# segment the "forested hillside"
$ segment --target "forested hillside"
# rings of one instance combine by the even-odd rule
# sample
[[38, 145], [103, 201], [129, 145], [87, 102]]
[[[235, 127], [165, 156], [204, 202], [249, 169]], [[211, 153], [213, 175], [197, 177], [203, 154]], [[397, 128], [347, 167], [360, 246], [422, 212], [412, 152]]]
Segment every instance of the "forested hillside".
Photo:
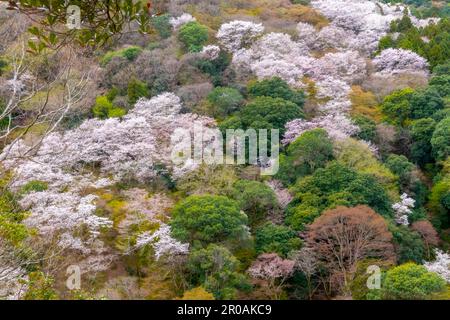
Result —
[[[124, 26], [89, 17], [96, 30], [65, 33], [57, 12], [39, 10], [38, 5], [0, 1], [0, 299], [47, 300], [133, 299], [160, 300], [265, 299], [282, 300], [349, 299], [359, 300], [450, 299], [450, 3], [446, 1], [411, 0], [396, 1], [344, 0], [176, 0], [148, 2], [145, 13]], [[266, 143], [280, 151], [274, 174], [265, 174], [269, 161], [251, 161], [251, 150], [244, 154], [242, 163], [198, 163], [173, 146], [188, 139], [188, 154], [197, 127], [222, 133], [234, 130], [279, 130], [279, 145], [273, 135]], [[209, 151], [217, 140], [203, 133], [199, 143]]]

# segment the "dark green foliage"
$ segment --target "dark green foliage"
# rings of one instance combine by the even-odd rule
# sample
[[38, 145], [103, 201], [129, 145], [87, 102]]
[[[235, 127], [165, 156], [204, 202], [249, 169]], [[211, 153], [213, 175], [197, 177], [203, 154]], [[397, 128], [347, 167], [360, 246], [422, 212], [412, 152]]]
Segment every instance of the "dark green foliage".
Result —
[[21, 188], [21, 193], [25, 194], [33, 192], [40, 192], [44, 191], [48, 189], [48, 183], [42, 181], [34, 180], [29, 182]]
[[431, 139], [431, 142], [433, 154], [436, 160], [441, 161], [445, 160], [450, 154], [450, 118], [446, 118], [438, 123]]
[[381, 106], [381, 110], [385, 115], [388, 122], [398, 125], [404, 125], [406, 121], [410, 118], [411, 114], [411, 109], [410, 100], [414, 92], [411, 88], [405, 88], [407, 89], [398, 90], [385, 97]]
[[430, 142], [435, 129], [436, 123], [433, 119], [427, 118], [413, 121], [410, 127], [411, 132], [411, 136], [413, 140], [411, 147], [411, 159], [417, 164], [422, 167], [426, 164], [432, 162], [432, 150]]
[[208, 39], [208, 31], [207, 27], [202, 25], [198, 22], [192, 21], [182, 26], [179, 31], [178, 37], [179, 41], [183, 44], [186, 50], [190, 52], [199, 52]]
[[437, 65], [433, 70], [433, 75], [436, 76], [443, 76], [450, 75], [450, 61], [445, 62], [447, 63]]
[[276, 197], [272, 189], [267, 185], [258, 181], [240, 180], [233, 185], [233, 197], [239, 204], [241, 209], [246, 213], [249, 218], [249, 225], [255, 225], [261, 222], [267, 215], [270, 211], [277, 210], [278, 205]]
[[276, 225], [268, 221], [266, 224], [256, 230], [255, 235], [255, 242], [256, 252], [258, 255], [264, 253], [276, 253], [283, 257], [287, 257], [290, 252], [294, 250], [298, 250], [301, 245], [301, 241], [296, 232], [290, 228], [286, 226], [282, 225]]
[[283, 133], [285, 124], [289, 121], [303, 117], [303, 113], [300, 107], [296, 104], [280, 98], [264, 97], [257, 97], [242, 108], [240, 112], [236, 115], [239, 117], [244, 129], [248, 128], [259, 129], [280, 129], [280, 132]]
[[171, 223], [173, 236], [181, 241], [192, 243], [197, 240], [202, 243], [221, 242], [245, 235], [245, 226], [247, 222], [247, 216], [240, 211], [239, 204], [235, 201], [222, 196], [203, 195], [201, 196], [189, 196], [182, 201], [173, 209]]
[[399, 177], [400, 185], [405, 186], [410, 182], [411, 177], [411, 173], [415, 166], [410, 162], [408, 160], [404, 155], [400, 155], [390, 154], [386, 160], [385, 165], [395, 174]]
[[392, 22], [390, 27], [390, 31], [393, 32], [405, 32], [409, 30], [414, 27], [409, 16], [406, 14], [404, 14], [402, 18], [398, 20]]
[[294, 183], [299, 178], [313, 173], [316, 169], [324, 167], [328, 161], [333, 158], [333, 145], [326, 131], [322, 129], [315, 129], [304, 133], [292, 143], [289, 146], [285, 155], [280, 158], [280, 168], [277, 177], [279, 179], [287, 185]]
[[417, 91], [412, 95], [410, 100], [411, 110], [411, 119], [417, 119], [431, 117], [434, 113], [444, 108], [444, 102], [437, 88], [429, 87], [425, 90], [421, 91]]
[[0, 58], [0, 75], [1, 77], [3, 73], [7, 66], [8, 65], [6, 61]]
[[398, 261], [398, 263], [412, 262], [421, 263], [425, 257], [426, 251], [425, 246], [421, 237], [417, 232], [411, 230], [407, 227], [402, 225], [396, 226], [391, 224], [388, 229], [392, 232], [394, 244]]
[[369, 141], [374, 141], [374, 140], [376, 136], [376, 122], [371, 119], [365, 116], [361, 115], [353, 116], [353, 120], [356, 125], [360, 128], [360, 130], [357, 134], [356, 137], [362, 140]]
[[300, 91], [296, 91], [292, 90], [286, 82], [278, 77], [273, 78], [260, 81], [250, 82], [247, 89], [250, 98], [254, 98], [264, 96], [268, 96], [274, 98], [281, 98], [292, 102], [302, 107], [304, 103], [305, 98], [304, 93]]
[[441, 75], [436, 76], [432, 77], [429, 83], [429, 86], [435, 89], [438, 94], [442, 97], [446, 97], [450, 96], [450, 72], [449, 74]]

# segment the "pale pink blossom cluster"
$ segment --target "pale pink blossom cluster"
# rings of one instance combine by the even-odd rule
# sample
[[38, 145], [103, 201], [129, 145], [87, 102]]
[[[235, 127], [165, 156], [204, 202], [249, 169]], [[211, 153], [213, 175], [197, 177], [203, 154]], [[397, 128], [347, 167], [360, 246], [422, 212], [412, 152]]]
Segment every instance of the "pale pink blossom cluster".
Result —
[[365, 59], [356, 51], [345, 51], [343, 52], [329, 53], [325, 54], [322, 58], [315, 60], [312, 73], [313, 73], [313, 78], [320, 80], [329, 77], [333, 77], [349, 83], [354, 83], [360, 81], [366, 77], [367, 73], [367, 65]]
[[280, 77], [292, 86], [297, 87], [303, 86], [300, 82], [303, 76], [310, 73], [313, 67], [313, 63], [315, 59], [310, 56], [308, 47], [303, 43], [293, 41], [290, 35], [282, 33], [270, 33], [263, 36], [253, 44], [250, 48], [237, 50], [233, 56], [233, 65], [237, 67], [241, 72], [247, 70], [255, 74], [259, 79], [263, 79], [275, 77]]
[[219, 57], [220, 51], [220, 47], [215, 45], [209, 45], [202, 48], [201, 54], [205, 59], [210, 60], [215, 60]]
[[26, 195], [19, 202], [22, 208], [31, 210], [31, 215], [25, 220], [25, 224], [32, 228], [36, 228], [44, 235], [50, 235], [57, 231], [64, 230], [75, 230], [81, 226], [87, 226], [93, 237], [98, 236], [99, 232], [102, 228], [108, 228], [112, 226], [112, 222], [107, 218], [100, 217], [94, 214], [96, 209], [95, 201], [97, 197], [93, 195], [88, 195], [83, 197], [77, 194], [70, 192], [58, 193], [50, 191], [44, 191], [42, 192], [33, 192]]
[[190, 22], [193, 22], [197, 20], [191, 15], [187, 13], [183, 13], [181, 16], [177, 17], [171, 17], [169, 21], [175, 31], [176, 30], [180, 28], [180, 27]]
[[343, 140], [359, 132], [359, 128], [347, 117], [344, 115], [334, 115], [330, 114], [325, 116], [317, 117], [309, 121], [301, 119], [296, 119], [286, 124], [286, 132], [282, 141], [283, 144], [288, 144], [294, 141], [302, 134], [307, 131], [319, 128], [326, 130], [330, 138], [337, 140]]
[[289, 277], [294, 271], [295, 263], [293, 260], [283, 259], [275, 253], [266, 253], [260, 255], [247, 271], [252, 277], [261, 279], [270, 280]]
[[422, 72], [427, 74], [429, 65], [426, 59], [422, 57], [414, 52], [409, 50], [388, 48], [382, 51], [372, 62], [376, 69], [376, 71], [382, 74], [395, 74], [407, 72]]
[[228, 23], [223, 24], [220, 28], [215, 37], [219, 40], [219, 42], [222, 46], [229, 51], [234, 52], [240, 49], [250, 46], [256, 38], [257, 39], [264, 31], [264, 26], [260, 23], [256, 23], [248, 21], [242, 21], [236, 20]]
[[147, 245], [151, 245], [155, 252], [155, 256], [158, 261], [162, 256], [167, 255], [183, 255], [188, 253], [189, 249], [189, 244], [180, 242], [175, 239], [171, 237], [171, 229], [168, 225], [161, 223], [161, 224], [158, 230], [154, 232], [145, 232], [138, 236], [136, 243], [135, 248], [141, 248]]
[[415, 204], [415, 200], [411, 198], [405, 193], [401, 195], [401, 201], [392, 205], [392, 208], [395, 212], [395, 218], [397, 223], [403, 225], [408, 226], [409, 224], [409, 220], [408, 216], [412, 213], [412, 209], [414, 208]]
[[427, 269], [428, 271], [436, 273], [449, 283], [450, 283], [450, 256], [449, 254], [438, 249], [435, 250], [435, 254], [436, 258], [435, 261], [429, 262], [425, 262], [424, 265]]
[[[112, 227], [112, 222], [107, 218], [96, 215], [96, 196], [92, 194], [85, 195], [85, 190], [91, 188], [104, 188], [124, 179], [132, 179], [144, 182], [156, 176], [154, 164], [164, 164], [177, 177], [196, 168], [194, 164], [175, 166], [171, 160], [171, 140], [173, 132], [180, 127], [190, 131], [195, 124], [213, 127], [216, 123], [213, 119], [192, 114], [180, 114], [182, 106], [178, 97], [170, 93], [164, 93], [149, 100], [141, 99], [129, 113], [121, 119], [109, 119], [105, 120], [91, 119], [82, 123], [78, 128], [61, 133], [54, 132], [46, 137], [37, 149], [33, 150], [21, 141], [5, 149], [0, 158], [4, 167], [15, 172], [11, 188], [16, 191], [28, 183], [36, 180], [48, 183], [48, 190], [25, 194], [19, 204], [32, 214], [24, 221], [29, 227], [36, 228], [42, 235], [55, 234], [61, 235], [61, 245], [65, 248], [79, 251], [85, 254], [90, 253], [90, 246], [102, 229]], [[84, 225], [90, 232], [90, 239], [82, 239], [73, 234]], [[102, 260], [109, 259], [107, 253], [103, 253], [96, 258]]]

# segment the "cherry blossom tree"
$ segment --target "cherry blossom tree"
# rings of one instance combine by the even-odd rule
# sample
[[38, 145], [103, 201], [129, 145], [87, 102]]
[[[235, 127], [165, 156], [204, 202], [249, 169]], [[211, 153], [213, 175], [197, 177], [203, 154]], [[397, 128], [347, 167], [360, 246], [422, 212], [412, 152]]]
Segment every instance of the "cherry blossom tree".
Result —
[[277, 299], [281, 293], [281, 290], [286, 280], [293, 274], [294, 270], [295, 262], [291, 260], [281, 258], [275, 253], [266, 253], [260, 255], [247, 271], [253, 278], [262, 279], [267, 281], [269, 290], [275, 295], [275, 299]]
[[383, 74], [392, 74], [404, 72], [421, 72], [428, 73], [428, 63], [426, 59], [420, 56], [414, 52], [409, 50], [388, 48], [384, 50], [372, 61], [377, 71]]
[[151, 245], [155, 252], [155, 256], [158, 261], [162, 256], [167, 255], [173, 256], [174, 255], [184, 255], [188, 253], [189, 249], [189, 244], [180, 242], [171, 237], [171, 227], [165, 224], [161, 224], [158, 230], [152, 233], [148, 232], [139, 235], [136, 242], [135, 249], [141, 248], [147, 245]]
[[286, 124], [286, 132], [282, 141], [284, 145], [293, 142], [297, 138], [303, 133], [312, 129], [321, 128], [327, 131], [328, 135], [333, 139], [338, 140], [342, 140], [347, 138], [359, 132], [359, 128], [353, 124], [351, 120], [344, 115], [326, 115], [328, 116], [319, 117], [315, 118], [310, 121], [299, 119], [294, 120]]
[[412, 209], [414, 208], [415, 204], [415, 200], [411, 198], [405, 193], [401, 195], [401, 201], [392, 205], [392, 209], [395, 211], [396, 215], [396, 222], [399, 224], [408, 226], [409, 225], [409, 221], [408, 217], [412, 212], [411, 208]]
[[435, 252], [436, 257], [435, 261], [429, 262], [425, 262], [424, 265], [427, 269], [428, 271], [437, 273], [440, 276], [444, 279], [449, 283], [450, 283], [450, 255], [440, 250], [436, 249]]
[[201, 55], [205, 58], [209, 60], [214, 60], [218, 58], [220, 53], [220, 47], [219, 47], [215, 45], [209, 45], [202, 48]]
[[365, 59], [356, 51], [344, 51], [346, 52], [328, 53], [321, 58], [316, 60], [312, 72], [313, 78], [319, 80], [329, 77], [333, 77], [351, 84], [362, 80], [367, 74]]
[[252, 44], [252, 42], [264, 32], [264, 28], [262, 24], [258, 23], [254, 23], [249, 21], [242, 21], [237, 20], [227, 23], [223, 24], [220, 28], [216, 36], [222, 46], [229, 51], [234, 52], [240, 49], [248, 46]]
[[313, 25], [307, 23], [301, 22], [300, 21], [297, 25], [297, 29], [299, 40], [299, 42], [304, 43], [307, 47], [312, 48], [317, 38], [317, 31]]

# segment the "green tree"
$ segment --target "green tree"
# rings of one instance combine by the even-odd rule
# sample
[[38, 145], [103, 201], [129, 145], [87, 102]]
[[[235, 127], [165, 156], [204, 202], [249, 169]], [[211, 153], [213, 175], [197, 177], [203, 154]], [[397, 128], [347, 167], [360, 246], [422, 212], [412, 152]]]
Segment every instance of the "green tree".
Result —
[[305, 225], [310, 223], [321, 214], [324, 210], [341, 206], [353, 207], [360, 204], [367, 205], [373, 209], [378, 213], [388, 217], [392, 216], [391, 206], [389, 198], [386, 191], [372, 175], [362, 174], [355, 171], [338, 162], [333, 161], [324, 168], [316, 170], [313, 175], [301, 179], [291, 188], [295, 195], [294, 200], [289, 204], [286, 214], [286, 222], [296, 230], [300, 230], [304, 229]]
[[384, 298], [388, 299], [403, 300], [417, 300], [430, 298], [430, 295], [443, 291], [445, 288], [446, 283], [440, 276], [435, 273], [427, 271], [427, 269], [423, 266], [412, 263], [407, 263], [393, 268], [387, 271], [382, 287]]
[[255, 235], [255, 241], [256, 253], [259, 255], [263, 253], [276, 253], [283, 257], [287, 257], [291, 251], [298, 250], [301, 246], [301, 240], [296, 232], [290, 228], [286, 226], [282, 225], [276, 225], [270, 222], [267, 222], [261, 227], [256, 230]]
[[214, 244], [210, 244], [205, 248], [191, 251], [187, 263], [188, 276], [191, 284], [195, 286], [204, 286], [206, 290], [212, 293], [216, 299], [231, 299], [235, 298], [238, 289], [248, 289], [249, 285], [248, 281], [244, 275], [239, 273], [240, 267], [239, 261], [232, 255], [228, 249]]
[[242, 108], [238, 115], [244, 128], [263, 129], [274, 129], [272, 128], [280, 129], [280, 132], [283, 133], [285, 124], [289, 121], [303, 117], [303, 113], [300, 107], [296, 104], [281, 98], [264, 97], [257, 97]]
[[281, 98], [285, 100], [290, 101], [296, 104], [301, 107], [303, 106], [305, 98], [304, 97], [304, 93], [300, 91], [293, 91], [285, 81], [278, 77], [273, 78], [260, 81], [254, 81], [249, 83], [247, 89], [250, 98], [254, 98], [264, 96], [275, 98]]
[[315, 129], [304, 133], [292, 143], [289, 146], [287, 150], [286, 156], [282, 156], [280, 160], [280, 169], [276, 177], [288, 185], [294, 183], [299, 178], [313, 173], [316, 169], [324, 167], [328, 161], [333, 158], [333, 145], [326, 131], [322, 129]]
[[386, 117], [384, 118], [389, 122], [398, 125], [404, 125], [407, 120], [410, 119], [411, 113], [411, 107], [410, 100], [414, 92], [414, 90], [410, 88], [406, 88], [404, 89], [395, 91], [391, 94], [385, 97], [381, 106], [382, 111]]
[[413, 119], [428, 118], [438, 111], [444, 108], [444, 102], [436, 87], [429, 87], [425, 90], [417, 91], [413, 93], [410, 100], [411, 112], [411, 118]]
[[369, 141], [374, 141], [374, 140], [376, 136], [376, 122], [369, 118], [365, 116], [361, 115], [357, 115], [352, 118], [354, 122], [360, 129], [356, 136], [360, 139], [362, 140]]
[[399, 263], [411, 262], [422, 263], [423, 259], [425, 258], [426, 250], [425, 246], [421, 237], [418, 233], [409, 229], [408, 227], [400, 225], [398, 226], [391, 224], [389, 228], [393, 236], [393, 240], [396, 251], [397, 257]]
[[448, 75], [441, 75], [432, 77], [429, 83], [429, 86], [434, 89], [435, 89], [438, 94], [442, 97], [446, 97], [450, 96], [450, 74], [446, 74]]
[[239, 204], [235, 201], [223, 196], [201, 195], [194, 195], [188, 197], [182, 201], [173, 209], [171, 223], [173, 236], [181, 241], [192, 243], [197, 240], [203, 243], [220, 242], [246, 235], [246, 229], [247, 217], [244, 213], [240, 211]]
[[209, 93], [207, 98], [208, 102], [212, 105], [213, 113], [214, 117], [224, 118], [233, 112], [239, 109], [242, 104], [244, 100], [243, 96], [241, 95], [239, 91], [233, 88], [225, 87], [216, 87], [213, 91]]
[[278, 209], [278, 203], [274, 191], [267, 185], [258, 181], [242, 180], [238, 180], [234, 185], [233, 199], [235, 199], [239, 204], [241, 209], [246, 213], [249, 218], [249, 224], [254, 226], [263, 220], [269, 212]]
[[208, 28], [195, 21], [192, 21], [182, 26], [179, 31], [178, 38], [188, 52], [197, 52], [201, 51], [202, 47], [208, 40]]
[[411, 135], [413, 142], [411, 146], [411, 159], [417, 164], [422, 167], [426, 164], [432, 162], [432, 152], [431, 139], [436, 126], [436, 122], [432, 119], [428, 118], [424, 118], [412, 122], [410, 128]]
[[438, 123], [431, 139], [432, 150], [434, 156], [437, 161], [442, 161], [446, 159], [450, 154], [450, 118], [446, 118]]
[[401, 155], [392, 154], [387, 158], [385, 163], [388, 168], [395, 174], [399, 177], [399, 182], [402, 187], [405, 188], [408, 186], [411, 180], [411, 175], [412, 171], [415, 167], [413, 163], [409, 162], [405, 156]]

